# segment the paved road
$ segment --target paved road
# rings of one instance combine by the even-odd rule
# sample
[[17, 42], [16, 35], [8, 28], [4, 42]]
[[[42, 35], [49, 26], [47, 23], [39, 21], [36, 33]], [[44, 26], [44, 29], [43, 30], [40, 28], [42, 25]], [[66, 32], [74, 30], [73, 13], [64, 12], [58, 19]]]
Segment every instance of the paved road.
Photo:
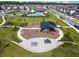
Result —
[[13, 14], [12, 14], [0, 13], [0, 17], [5, 16], [13, 16]]
[[68, 25], [74, 29], [79, 33], [79, 28], [75, 27], [75, 25], [78, 25], [79, 27], [79, 23], [75, 22], [72, 18], [61, 13], [55, 10], [51, 9], [49, 10], [53, 12], [59, 17], [62, 17], [64, 22], [68, 24]]

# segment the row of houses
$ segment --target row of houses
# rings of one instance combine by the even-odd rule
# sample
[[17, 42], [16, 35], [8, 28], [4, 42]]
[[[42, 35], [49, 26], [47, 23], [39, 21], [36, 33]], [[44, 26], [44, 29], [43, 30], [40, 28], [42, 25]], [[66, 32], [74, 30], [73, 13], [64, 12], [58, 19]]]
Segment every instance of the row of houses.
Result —
[[46, 9], [46, 6], [42, 5], [0, 5], [0, 10], [13, 10], [22, 9], [26, 10], [27, 9]]
[[79, 6], [73, 6], [71, 7], [67, 6], [69, 7], [64, 6], [62, 7], [58, 7], [55, 9], [62, 13], [68, 14], [69, 15], [74, 16], [78, 18], [79, 18], [79, 13], [78, 8]]

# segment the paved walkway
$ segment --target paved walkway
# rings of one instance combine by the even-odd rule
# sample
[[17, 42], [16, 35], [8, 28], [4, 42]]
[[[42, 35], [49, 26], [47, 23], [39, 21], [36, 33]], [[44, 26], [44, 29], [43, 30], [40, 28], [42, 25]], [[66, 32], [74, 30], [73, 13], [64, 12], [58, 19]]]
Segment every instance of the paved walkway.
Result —
[[[4, 16], [2, 16], [3, 21], [0, 25], [1, 26], [6, 22]], [[4, 13], [3, 10], [2, 13]]]
[[60, 27], [65, 28], [73, 28], [69, 26], [63, 26], [57, 25], [58, 28], [62, 28]]
[[[63, 42], [59, 42], [57, 41], [61, 40], [64, 34], [63, 33], [60, 29], [56, 28], [59, 30], [59, 37], [55, 39], [50, 38], [46, 37], [39, 37], [27, 39], [21, 36], [22, 30], [24, 29], [28, 30], [26, 29], [41, 29], [39, 28], [23, 28], [21, 27], [19, 31], [18, 30], [17, 34], [20, 40], [21, 38], [22, 42], [18, 44], [16, 43], [18, 45], [28, 51], [37, 53], [46, 52], [50, 51], [50, 50], [54, 49], [60, 45], [64, 43]], [[45, 40], [48, 39], [51, 41], [51, 44], [45, 44], [44, 40]], [[38, 45], [36, 46], [32, 46], [33, 44], [31, 43], [36, 43]], [[14, 43], [15, 43], [15, 42], [14, 41]]]

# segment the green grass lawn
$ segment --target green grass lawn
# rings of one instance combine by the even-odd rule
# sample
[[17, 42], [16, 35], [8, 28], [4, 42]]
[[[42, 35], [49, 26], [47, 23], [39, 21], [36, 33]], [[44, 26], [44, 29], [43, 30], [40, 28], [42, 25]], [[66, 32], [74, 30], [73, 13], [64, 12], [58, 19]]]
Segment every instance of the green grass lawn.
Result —
[[[10, 40], [17, 41], [15, 42], [19, 42], [22, 40], [18, 39], [17, 34], [17, 32], [12, 29], [14, 28], [0, 28], [0, 49], [1, 47], [1, 43], [4, 45], [7, 41], [9, 44], [9, 45], [3, 49], [4, 50], [0, 52], [0, 56], [10, 56], [8, 57], [13, 56], [17, 57], [15, 56], [19, 57], [18, 56], [22, 57], [20, 56], [25, 57], [36, 57], [34, 56], [39, 57], [43, 57], [41, 56], [46, 57], [50, 57], [54, 56], [55, 58], [55, 56], [59, 57], [64, 56], [62, 57], [66, 56], [64, 57], [69, 56], [79, 56], [79, 44], [77, 43], [77, 45], [64, 44], [60, 46], [55, 49], [48, 52], [42, 53], [35, 53], [29, 52], [18, 46], [10, 42]], [[58, 25], [67, 26], [68, 26], [68, 25], [64, 23], [64, 22], [60, 20], [56, 17], [53, 15], [49, 13], [50, 16], [48, 17], [24, 17], [20, 16], [6, 17], [6, 21], [10, 21], [14, 23], [12, 24], [15, 25], [20, 26], [23, 21], [21, 20], [24, 19], [26, 20], [24, 21], [30, 23], [33, 22], [38, 21], [42, 21], [43, 18], [45, 18], [45, 21], [51, 21], [57, 23]], [[74, 43], [75, 42], [79, 42], [79, 35], [75, 30], [71, 28], [65, 29], [66, 28], [61, 28], [62, 32], [63, 30], [64, 36], [62, 40], [65, 41], [66, 39], [65, 38], [67, 37], [68, 40], [69, 36], [68, 38], [67, 35], [64, 35], [68, 33], [70, 34], [67, 34], [71, 37], [69, 38], [73, 38], [71, 39]]]
[[20, 16], [16, 16], [6, 17], [6, 20], [14, 23], [12, 24], [15, 25], [19, 26], [23, 23], [23, 19], [25, 24], [25, 22], [29, 23], [37, 21], [39, 21], [39, 22], [43, 20], [43, 18], [46, 20], [44, 21], [50, 21], [54, 22], [59, 25], [63, 26], [67, 26], [67, 24], [66, 24], [62, 21], [60, 20], [56, 17], [50, 13], [47, 14], [50, 16], [47, 17], [29, 17], [25, 16], [27, 17]]
[[[69, 35], [72, 41], [75, 42], [79, 42], [79, 33], [77, 33], [74, 29], [70, 28], [66, 29], [64, 28], [60, 29], [64, 32], [64, 37], [65, 35], [65, 34]], [[64, 40], [66, 38], [62, 39]]]
[[[27, 57], [59, 57], [57, 56], [62, 57], [76, 56], [79, 56], [79, 51], [78, 53], [79, 49], [79, 45], [66, 45], [64, 44], [60, 46], [55, 49], [48, 52], [42, 53], [35, 53], [29, 52], [16, 45], [12, 43], [10, 43], [10, 45], [4, 49], [2, 53], [0, 53], [0, 56], [13, 56], [17, 57], [15, 56], [20, 57], [18, 56]], [[76, 32], [75, 31], [75, 33], [76, 33]]]
[[20, 42], [22, 40], [19, 40], [17, 36], [17, 32], [14, 31], [13, 28], [0, 28], [0, 43], [2, 41], [6, 42], [4, 41], [9, 41], [14, 40], [12, 41]]
[[3, 22], [2, 17], [0, 17], [0, 24]]
[[[60, 29], [64, 32], [64, 36], [61, 41], [68, 41], [71, 40], [72, 42], [77, 43], [77, 45], [64, 44], [60, 46], [53, 50], [52, 50], [52, 52], [53, 53], [52, 56], [63, 56], [63, 57], [70, 57], [70, 56], [73, 57], [73, 56], [78, 57], [79, 56], [79, 33], [76, 32], [74, 29], [71, 28], [65, 29], [65, 28]], [[67, 40], [66, 40], [66, 35], [65, 34], [67, 33], [67, 35], [69, 35], [70, 36], [70, 38], [72, 38], [72, 39], [67, 38]], [[69, 32], [70, 34], [68, 34]], [[67, 33], [68, 32], [68, 33]]]
[[25, 57], [25, 56], [28, 57], [34, 57], [34, 56], [38, 57], [39, 55], [39, 57], [43, 56], [44, 58], [44, 56], [48, 57], [52, 56], [52, 51], [51, 51], [44, 53], [35, 53], [29, 52], [23, 49], [16, 45], [12, 43], [10, 43], [10, 45], [4, 49], [4, 50], [1, 54], [1, 56], [16, 56], [14, 57], [18, 56], [22, 57], [20, 56]]
[[4, 50], [1, 54], [0, 52], [0, 56], [5, 56], [3, 57], [8, 56], [22, 57], [20, 56], [24, 57], [53, 57], [51, 56], [55, 57], [58, 56], [56, 57], [60, 56], [58, 57], [64, 56], [62, 57], [67, 56], [67, 57], [70, 56], [79, 56], [79, 51], [78, 53], [79, 49], [79, 48], [78, 44], [77, 46], [73, 45], [72, 47], [72, 45], [70, 46], [66, 45], [65, 47], [64, 44], [60, 46], [55, 49], [48, 52], [42, 53], [35, 53], [29, 52], [23, 49], [16, 45], [12, 43], [10, 43], [10, 45], [4, 49]]

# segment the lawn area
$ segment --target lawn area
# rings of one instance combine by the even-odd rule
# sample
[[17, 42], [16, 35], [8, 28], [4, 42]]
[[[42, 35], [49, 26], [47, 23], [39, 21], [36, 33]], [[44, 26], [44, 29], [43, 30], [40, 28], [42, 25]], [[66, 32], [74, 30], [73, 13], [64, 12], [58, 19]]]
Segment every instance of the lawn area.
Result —
[[[67, 29], [64, 28], [60, 29], [64, 32], [64, 36], [63, 39], [61, 40], [65, 40], [66, 38], [67, 37], [71, 37], [70, 38], [66, 40], [72, 39], [70, 40], [74, 42], [79, 42], [79, 33], [77, 33], [74, 29], [70, 28], [65, 28]], [[65, 34], [66, 36], [65, 38]]]
[[12, 24], [18, 26], [19, 26], [23, 23], [27, 23], [25, 22], [29, 23], [33, 22], [38, 21], [38, 22], [43, 20], [43, 18], [46, 20], [44, 21], [50, 21], [54, 22], [59, 25], [63, 26], [67, 26], [67, 24], [66, 24], [62, 21], [60, 20], [55, 16], [50, 13], [47, 14], [50, 16], [44, 17], [29, 17], [25, 16], [26, 17], [20, 16], [12, 16], [6, 17], [6, 20], [14, 23]]
[[[52, 51], [52, 56], [56, 56], [69, 57], [78, 57], [79, 55], [79, 33], [77, 33], [74, 29], [70, 28], [66, 29], [64, 28], [60, 29], [64, 32], [64, 36], [61, 41], [71, 41], [78, 44], [74, 45], [70, 44], [64, 44], [60, 46], [53, 50]], [[66, 38], [67, 38], [67, 39], [66, 40]], [[70, 40], [70, 38], [71, 38], [71, 39]]]
[[20, 40], [19, 40], [17, 36], [17, 31], [16, 33], [13, 29], [15, 28], [0, 28], [0, 42], [3, 42], [12, 40], [18, 42], [22, 41]]
[[62, 57], [66, 57], [75, 56], [79, 56], [79, 51], [78, 53], [79, 49], [79, 45], [70, 45], [64, 44], [60, 46], [55, 49], [48, 52], [42, 53], [35, 53], [29, 52], [23, 49], [16, 45], [12, 43], [10, 43], [8, 47], [5, 48], [2, 52], [1, 54], [0, 52], [0, 56], [9, 56], [22, 57], [59, 57], [57, 56]]
[[79, 55], [79, 51], [78, 53], [79, 49], [79, 45], [74, 45], [64, 44], [60, 46], [53, 50], [52, 51], [52, 56], [57, 57], [78, 57]]
[[[78, 45], [64, 44], [63, 44], [55, 49], [48, 52], [42, 53], [35, 53], [29, 52], [18, 46], [10, 42], [12, 40], [17, 42], [21, 42], [21, 41], [17, 36], [17, 31], [14, 30], [14, 28], [0, 28], [0, 56], [12, 57], [10, 56], [15, 57], [57, 57], [55, 56], [59, 57], [64, 56], [62, 57], [66, 56], [64, 57], [71, 56], [69, 57], [74, 56], [79, 56], [79, 43], [76, 44]], [[51, 21], [54, 22], [59, 25], [64, 26], [68, 26], [68, 25], [64, 23], [64, 22], [60, 20], [56, 17], [50, 13], [49, 12], [49, 17], [29, 17], [17, 16], [12, 16], [6, 17], [6, 21], [14, 22], [13, 23], [13, 25], [19, 26], [23, 23], [28, 22], [29, 23], [37, 21], [42, 21], [43, 19], [44, 18], [46, 22], [47, 21]], [[69, 39], [74, 42], [77, 43], [75, 42], [79, 42], [79, 33], [77, 33], [74, 29], [70, 28], [59, 28], [63, 31], [64, 35], [64, 36], [62, 40], [60, 41], [69, 41]], [[6, 44], [7, 43], [9, 43], [9, 45], [7, 45], [1, 52], [1, 47]], [[1, 45], [2, 43], [2, 46]]]
[[[34, 56], [39, 57], [46, 57], [44, 56], [49, 57], [55, 56], [54, 57], [58, 56], [56, 57], [61, 56], [59, 57], [64, 56], [62, 57], [67, 56], [78, 56], [79, 54], [78, 50], [79, 52], [79, 46], [73, 46], [75, 45], [71, 46], [73, 45], [70, 46], [66, 45], [65, 47], [64, 44], [57, 48], [48, 52], [44, 53], [33, 53], [26, 51], [18, 46], [14, 44], [10, 43], [8, 47], [7, 46], [1, 54], [0, 52], [0, 56], [7, 56], [5, 57], [9, 56], [22, 57], [20, 56], [25, 57], [36, 57]], [[17, 50], [19, 51], [16, 51]]]
[[[23, 49], [24, 49], [14, 44], [9, 42], [9, 46], [8, 46], [0, 53], [0, 56], [15, 56], [15, 57], [18, 56], [19, 57], [19, 56], [25, 57], [26, 56], [26, 57], [35, 57], [36, 56], [36, 57], [40, 57], [41, 56], [41, 57], [45, 57], [46, 56], [46, 57], [52, 57], [53, 56], [53, 57], [56, 57], [57, 56], [58, 57], [58, 56], [61, 57], [62, 55], [63, 57], [66, 56], [66, 57], [68, 56], [69, 57], [69, 56], [79, 56], [79, 52], [78, 51], [79, 51], [79, 44], [78, 45], [69, 45], [69, 44], [64, 44], [56, 48], [57, 48], [48, 52], [45, 52], [45, 53], [32, 53], [32, 52], [29, 52]], [[13, 31], [12, 28], [2, 28], [0, 29], [0, 33], [1, 33], [0, 38], [4, 38], [2, 40], [6, 40], [6, 41], [13, 40], [17, 42], [19, 42], [17, 41], [18, 38], [17, 37], [14, 38], [14, 36], [16, 36], [16, 32]], [[60, 29], [64, 32], [64, 34], [68, 32], [70, 32], [70, 35], [73, 38], [72, 40], [73, 40], [73, 42], [79, 42], [79, 36], [78, 36], [79, 34], [73, 29], [72, 28], [66, 29], [65, 28]], [[66, 40], [64, 38], [65, 37], [65, 34], [62, 40]], [[15, 35], [12, 34], [15, 33]], [[5, 36], [5, 37], [2, 36]], [[2, 41], [0, 40], [0, 41]], [[8, 34], [8, 35], [7, 35]], [[6, 38], [7, 38], [7, 39]], [[16, 38], [17, 38], [17, 39]], [[17, 50], [17, 51], [16, 51]]]
[[2, 17], [0, 17], [0, 24], [3, 22]]
[[2, 56], [13, 56], [17, 57], [15, 56], [20, 57], [26, 57], [24, 56], [29, 57], [38, 56], [36, 57], [40, 56], [38, 57], [43, 56], [52, 56], [52, 52], [51, 51], [46, 53], [35, 53], [29, 52], [23, 49], [16, 45], [12, 43], [10, 43], [10, 45], [4, 49], [5, 50], [1, 53], [0, 54]]

